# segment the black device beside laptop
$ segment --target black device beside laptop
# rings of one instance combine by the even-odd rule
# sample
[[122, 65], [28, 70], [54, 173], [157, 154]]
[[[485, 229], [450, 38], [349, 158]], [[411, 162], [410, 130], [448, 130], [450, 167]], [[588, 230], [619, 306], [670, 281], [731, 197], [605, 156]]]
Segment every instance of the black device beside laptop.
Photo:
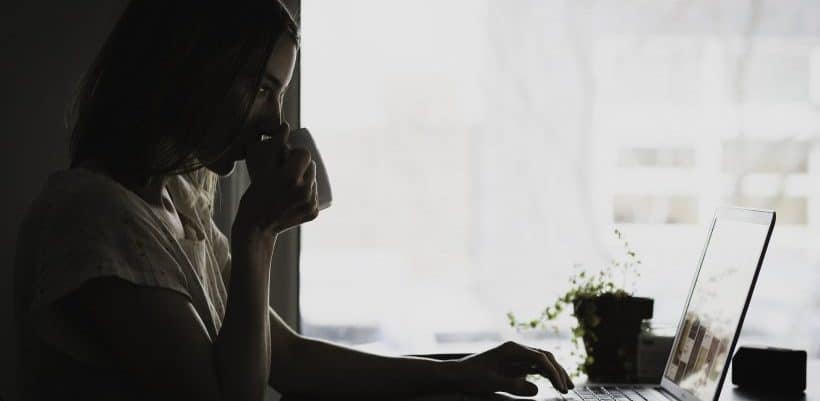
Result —
[[548, 397], [540, 396], [536, 400], [550, 400], [665, 401], [717, 401], [719, 396], [765, 254], [776, 218], [774, 211], [733, 208], [721, 208], [715, 214], [683, 312], [661, 382], [655, 385], [605, 384], [579, 387], [564, 396], [556, 392]]

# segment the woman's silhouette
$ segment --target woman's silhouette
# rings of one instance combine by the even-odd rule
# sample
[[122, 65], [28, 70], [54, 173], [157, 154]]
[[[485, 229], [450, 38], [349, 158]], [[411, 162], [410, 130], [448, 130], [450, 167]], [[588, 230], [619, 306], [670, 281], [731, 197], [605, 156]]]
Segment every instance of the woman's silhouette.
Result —
[[[131, 0], [85, 77], [74, 106], [69, 168], [51, 174], [21, 226], [15, 265], [15, 314], [18, 325], [20, 390], [24, 400], [59, 399], [107, 399], [262, 400], [268, 383], [285, 394], [386, 399], [437, 392], [491, 393], [497, 390], [531, 396], [537, 389], [523, 379], [526, 373], [541, 373], [563, 392], [571, 381], [549, 352], [510, 343], [455, 361], [376, 356], [300, 336], [287, 326], [268, 305], [271, 255], [279, 232], [317, 217], [316, 166], [306, 151], [287, 147], [289, 128], [281, 119], [282, 98], [291, 79], [299, 44], [298, 27], [285, 7], [277, 0]], [[253, 169], [253, 181], [241, 199], [229, 242], [211, 219], [216, 177], [230, 174], [236, 161], [245, 159]]]

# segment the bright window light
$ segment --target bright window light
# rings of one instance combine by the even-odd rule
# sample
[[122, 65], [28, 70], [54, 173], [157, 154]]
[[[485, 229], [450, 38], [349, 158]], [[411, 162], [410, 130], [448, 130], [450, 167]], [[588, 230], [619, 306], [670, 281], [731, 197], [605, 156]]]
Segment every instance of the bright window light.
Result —
[[[518, 334], [507, 326], [506, 312], [532, 318], [564, 291], [576, 263], [594, 271], [621, 252], [612, 230], [620, 228], [644, 262], [635, 293], [655, 298], [655, 326], [673, 328], [678, 321], [714, 209], [724, 204], [777, 209], [779, 219], [740, 341], [808, 349], [811, 355], [820, 356], [820, 161], [818, 105], [820, 31], [811, 16], [820, 14], [820, 2], [778, 1], [776, 12], [749, 9], [760, 2], [613, 1], [603, 2], [460, 0], [368, 0], [334, 1], [302, 0], [301, 122], [313, 132], [327, 165], [334, 192], [333, 206], [303, 228], [300, 301], [304, 334], [390, 354], [477, 351], [509, 338], [571, 351], [567, 332]], [[570, 316], [558, 323], [569, 328]]]

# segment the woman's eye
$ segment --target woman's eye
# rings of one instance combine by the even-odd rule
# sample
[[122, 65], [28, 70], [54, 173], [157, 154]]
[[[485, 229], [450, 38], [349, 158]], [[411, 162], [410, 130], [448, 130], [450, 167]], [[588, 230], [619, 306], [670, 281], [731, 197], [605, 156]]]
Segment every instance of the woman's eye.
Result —
[[270, 88], [266, 86], [260, 86], [258, 89], [258, 94], [263, 95], [265, 95], [271, 92], [271, 88]]

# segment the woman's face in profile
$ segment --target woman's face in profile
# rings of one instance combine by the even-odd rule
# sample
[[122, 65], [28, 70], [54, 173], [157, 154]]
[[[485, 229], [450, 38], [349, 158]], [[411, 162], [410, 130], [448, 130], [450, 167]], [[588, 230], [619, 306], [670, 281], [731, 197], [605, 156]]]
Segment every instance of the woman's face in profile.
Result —
[[[259, 86], [256, 90], [255, 97], [248, 115], [248, 120], [243, 129], [238, 135], [233, 130], [212, 130], [206, 133], [206, 137], [197, 153], [207, 160], [209, 155], [217, 155], [226, 148], [228, 149], [216, 162], [205, 164], [208, 169], [221, 176], [226, 176], [231, 174], [235, 166], [235, 162], [245, 158], [245, 149], [248, 144], [260, 140], [260, 134], [272, 135], [283, 122], [282, 115], [282, 104], [285, 93], [293, 74], [297, 52], [297, 48], [293, 41], [286, 35], [281, 35], [274, 45], [265, 67]], [[284, 147], [287, 143], [287, 133], [278, 137], [274, 136], [272, 140]]]

